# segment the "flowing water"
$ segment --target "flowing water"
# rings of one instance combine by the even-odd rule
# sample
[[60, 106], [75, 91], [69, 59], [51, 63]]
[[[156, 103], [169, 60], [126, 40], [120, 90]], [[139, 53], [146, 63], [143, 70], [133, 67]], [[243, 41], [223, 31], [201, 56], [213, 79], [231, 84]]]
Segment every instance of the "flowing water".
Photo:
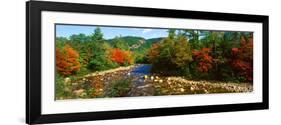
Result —
[[134, 77], [133, 78], [133, 83], [138, 86], [140, 86], [144, 85], [145, 81], [144, 76], [146, 75], [150, 75], [150, 72], [152, 65], [146, 64], [141, 64], [135, 68], [130, 72], [130, 76]]

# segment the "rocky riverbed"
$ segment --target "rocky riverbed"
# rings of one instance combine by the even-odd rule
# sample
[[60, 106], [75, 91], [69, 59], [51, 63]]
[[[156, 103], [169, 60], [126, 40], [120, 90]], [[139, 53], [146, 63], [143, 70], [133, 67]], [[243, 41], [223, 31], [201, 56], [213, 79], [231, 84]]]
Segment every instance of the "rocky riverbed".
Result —
[[[91, 97], [103, 97], [106, 92], [107, 88], [111, 87], [112, 81], [123, 79], [130, 79], [131, 84], [129, 89], [126, 95], [123, 95], [128, 97], [141, 96], [167, 95], [174, 95], [195, 94], [199, 94], [222, 93], [232, 93], [251, 92], [253, 91], [253, 87], [251, 83], [234, 83], [230, 82], [210, 81], [206, 81], [202, 80], [198, 81], [192, 80], [188, 80], [182, 77], [176, 76], [162, 76], [158, 74], [154, 74], [146, 73], [146, 71], [136, 72], [136, 70], [142, 66], [144, 67], [145, 65], [133, 65], [135, 66], [122, 67], [115, 69], [89, 74], [84, 77], [79, 79], [72, 84], [76, 86], [72, 91], [79, 96], [79, 94], [83, 94], [86, 90], [85, 85], [94, 88], [95, 91], [91, 92]], [[150, 68], [146, 66], [145, 68]]]
[[156, 95], [172, 95], [191, 94], [201, 94], [220, 93], [235, 93], [248, 92], [252, 92], [253, 90], [253, 86], [249, 83], [233, 83], [229, 82], [211, 81], [206, 81], [202, 80], [198, 81], [191, 80], [187, 80], [181, 77], [170, 76], [172, 77], [160, 78], [158, 78], [164, 81], [158, 82], [154, 82], [153, 85], [154, 87], [157, 91]]
[[[118, 68], [105, 71], [98, 72], [89, 74], [84, 77], [85, 78], [81, 78], [76, 82], [78, 83], [82, 84], [80, 85], [86, 84], [90, 85], [93, 89], [94, 87], [94, 91], [91, 96], [94, 97], [103, 97], [105, 92], [106, 88], [108, 88], [112, 82], [113, 81], [117, 80], [121, 78], [122, 78], [126, 79], [130, 77], [130, 73], [134, 68], [136, 66], [130, 66], [126, 67], [120, 67]], [[83, 89], [87, 89], [85, 88], [80, 88], [80, 90]]]

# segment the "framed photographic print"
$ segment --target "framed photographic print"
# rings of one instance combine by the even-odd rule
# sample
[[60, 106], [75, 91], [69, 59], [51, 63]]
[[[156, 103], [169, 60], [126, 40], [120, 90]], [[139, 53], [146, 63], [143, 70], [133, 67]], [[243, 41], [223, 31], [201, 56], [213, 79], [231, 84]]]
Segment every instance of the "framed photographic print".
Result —
[[96, 5], [53, 2], [28, 1], [26, 5], [26, 46], [26, 75], [26, 123], [30, 124], [95, 120], [143, 117], [202, 113], [268, 109], [268, 20], [268, 16], [209, 12], [175, 10]]

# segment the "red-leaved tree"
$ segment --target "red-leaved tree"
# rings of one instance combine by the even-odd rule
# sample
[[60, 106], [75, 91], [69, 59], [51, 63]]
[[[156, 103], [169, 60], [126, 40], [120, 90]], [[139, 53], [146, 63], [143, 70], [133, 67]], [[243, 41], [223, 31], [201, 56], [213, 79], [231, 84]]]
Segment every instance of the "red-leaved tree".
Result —
[[208, 72], [212, 67], [213, 57], [212, 59], [211, 53], [211, 49], [209, 48], [203, 48], [200, 50], [193, 50], [192, 54], [193, 52], [194, 61], [198, 63], [197, 66], [197, 70], [200, 72]]
[[234, 69], [238, 71], [238, 75], [243, 77], [247, 79], [248, 81], [252, 81], [253, 79], [253, 38], [249, 38], [247, 39], [243, 37], [241, 39], [240, 48], [232, 48], [232, 53], [233, 57], [231, 63], [231, 64]]

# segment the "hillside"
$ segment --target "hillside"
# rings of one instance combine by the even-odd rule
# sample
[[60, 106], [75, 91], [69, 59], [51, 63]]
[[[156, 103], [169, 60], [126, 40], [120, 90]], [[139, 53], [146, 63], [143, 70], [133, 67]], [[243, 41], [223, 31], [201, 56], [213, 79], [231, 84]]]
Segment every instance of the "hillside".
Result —
[[[164, 38], [156, 38], [146, 39], [142, 37], [128, 36], [123, 36], [125, 37], [121, 37], [117, 38], [120, 39], [125, 42], [126, 45], [132, 50], [134, 50], [142, 48], [149, 48], [153, 43], [161, 41]], [[113, 44], [114, 40], [115, 39], [108, 39], [107, 41], [111, 44]]]

